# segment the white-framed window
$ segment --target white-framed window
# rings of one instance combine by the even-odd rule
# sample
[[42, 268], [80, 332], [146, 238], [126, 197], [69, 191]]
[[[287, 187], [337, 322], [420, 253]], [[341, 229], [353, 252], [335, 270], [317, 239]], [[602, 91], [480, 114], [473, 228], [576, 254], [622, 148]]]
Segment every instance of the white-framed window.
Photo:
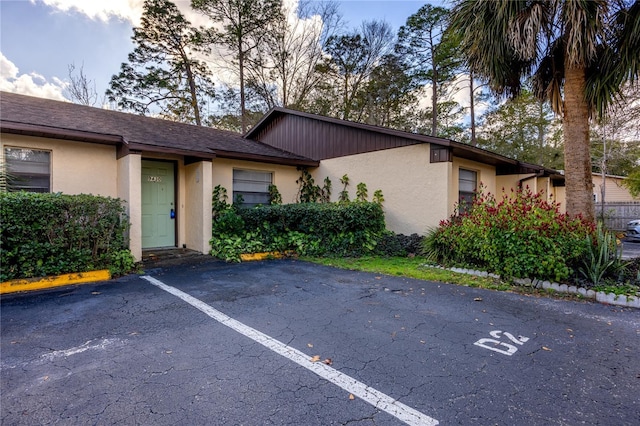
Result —
[[459, 168], [459, 213], [467, 212], [470, 207], [477, 190], [477, 172], [470, 170]]
[[233, 169], [233, 202], [237, 202], [239, 196], [242, 196], [242, 207], [253, 207], [260, 204], [267, 205], [270, 203], [269, 188], [273, 181], [273, 173], [262, 171]]
[[18, 191], [22, 190], [30, 192], [37, 192], [46, 193], [51, 191], [51, 151], [24, 148], [10, 147], [4, 147], [4, 160], [6, 168], [7, 184], [8, 191]]

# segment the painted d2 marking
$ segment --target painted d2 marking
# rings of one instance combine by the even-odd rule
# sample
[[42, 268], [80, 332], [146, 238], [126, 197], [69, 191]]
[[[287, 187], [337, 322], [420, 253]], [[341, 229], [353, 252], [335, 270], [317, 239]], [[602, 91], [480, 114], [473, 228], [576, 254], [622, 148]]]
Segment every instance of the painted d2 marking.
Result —
[[503, 332], [499, 330], [494, 330], [489, 333], [490, 335], [496, 339], [500, 339], [500, 334], [502, 333], [510, 340], [514, 343], [518, 345], [522, 345], [530, 339], [528, 338], [523, 336], [519, 336], [518, 338], [515, 337], [511, 334], [507, 332]]
[[[501, 342], [500, 341], [488, 338], [482, 338], [473, 344], [505, 355], [511, 356], [517, 351], [517, 347], [513, 346], [513, 345]], [[507, 348], [507, 350], [503, 350], [498, 348], [498, 346], [503, 346]], [[485, 343], [493, 343], [493, 347], [488, 345]]]
[[[497, 339], [500, 339], [500, 334], [504, 334], [511, 342], [521, 346], [530, 339], [521, 335], [517, 338], [508, 332], [503, 332], [499, 330], [494, 330], [489, 333], [495, 339], [485, 338], [480, 339], [474, 343], [474, 345], [500, 353], [506, 355], [510, 356], [517, 352], [518, 348], [512, 344], [501, 342]], [[501, 346], [507, 349], [500, 349]]]

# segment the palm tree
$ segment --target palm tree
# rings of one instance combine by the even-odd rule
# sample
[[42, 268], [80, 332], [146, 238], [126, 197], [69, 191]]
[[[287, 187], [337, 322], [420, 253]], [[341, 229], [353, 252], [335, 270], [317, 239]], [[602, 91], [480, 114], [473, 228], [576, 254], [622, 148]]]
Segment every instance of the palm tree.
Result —
[[517, 96], [524, 78], [532, 77], [536, 96], [551, 103], [553, 111], [563, 118], [566, 184], [566, 210], [571, 216], [581, 215], [593, 220], [594, 214], [589, 135], [589, 119], [604, 116], [612, 103], [619, 99], [622, 83], [638, 81], [640, 71], [640, 0], [459, 0], [453, 8], [451, 29], [461, 37], [461, 48], [472, 72], [488, 81], [491, 88], [496, 94]]

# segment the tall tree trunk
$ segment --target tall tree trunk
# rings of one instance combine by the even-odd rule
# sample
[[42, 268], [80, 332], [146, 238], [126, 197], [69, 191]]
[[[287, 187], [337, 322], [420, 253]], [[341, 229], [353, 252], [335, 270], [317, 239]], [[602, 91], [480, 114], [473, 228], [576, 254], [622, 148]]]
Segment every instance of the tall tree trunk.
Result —
[[243, 43], [239, 42], [239, 53], [238, 60], [239, 68], [240, 97], [241, 119], [241, 128], [243, 135], [246, 131], [246, 118], [245, 95], [244, 72], [244, 53], [242, 50], [242, 44]]
[[543, 155], [544, 151], [544, 138], [545, 134], [544, 117], [544, 103], [538, 100], [538, 120], [537, 124], [538, 140], [538, 161], [537, 159], [539, 165], [543, 165], [544, 159]]
[[342, 118], [343, 120], [347, 120], [349, 119], [350, 111], [349, 86], [349, 82], [348, 75], [345, 75], [344, 86], [343, 105]]
[[435, 56], [436, 56], [435, 50], [435, 46], [432, 32], [429, 32], [429, 46], [431, 58], [432, 66], [432, 125], [431, 136], [436, 137], [437, 135], [437, 127], [438, 123], [437, 108], [438, 95], [437, 88], [438, 76]]
[[201, 120], [198, 102], [197, 96], [195, 79], [191, 68], [191, 64], [187, 60], [186, 58], [182, 58], [185, 62], [185, 67], [187, 75], [189, 87], [191, 98], [191, 103], [194, 113], [194, 117], [197, 125], [201, 127]]
[[432, 125], [431, 136], [437, 137], [437, 127], [438, 123], [437, 114], [437, 76], [435, 67], [433, 71], [432, 88]]
[[238, 29], [237, 33], [238, 51], [239, 80], [240, 86], [241, 127], [242, 134], [246, 133], [247, 128], [246, 117], [245, 92], [244, 73], [244, 62], [247, 51], [243, 50], [243, 41], [244, 35], [242, 21], [242, 12], [240, 8], [238, 8]]
[[477, 143], [476, 137], [475, 120], [475, 109], [474, 90], [475, 90], [474, 86], [474, 82], [473, 80], [474, 76], [471, 70], [469, 75], [470, 81], [470, 115], [471, 137], [471, 145], [476, 147]]
[[590, 150], [589, 127], [589, 113], [587, 103], [585, 99], [585, 89], [586, 73], [584, 67], [574, 68], [568, 67], [565, 71], [563, 124], [564, 136], [566, 196], [566, 210], [569, 215], [574, 217], [580, 214], [590, 220], [594, 220], [593, 188]]

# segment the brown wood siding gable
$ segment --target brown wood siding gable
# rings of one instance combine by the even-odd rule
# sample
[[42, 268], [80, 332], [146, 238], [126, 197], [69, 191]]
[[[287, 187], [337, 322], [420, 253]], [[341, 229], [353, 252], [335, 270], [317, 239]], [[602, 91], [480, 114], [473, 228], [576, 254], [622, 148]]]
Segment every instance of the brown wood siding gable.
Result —
[[280, 149], [302, 156], [316, 160], [320, 160], [418, 144], [422, 142], [404, 138], [337, 124], [294, 115], [280, 115], [261, 129], [257, 136], [257, 140]]

